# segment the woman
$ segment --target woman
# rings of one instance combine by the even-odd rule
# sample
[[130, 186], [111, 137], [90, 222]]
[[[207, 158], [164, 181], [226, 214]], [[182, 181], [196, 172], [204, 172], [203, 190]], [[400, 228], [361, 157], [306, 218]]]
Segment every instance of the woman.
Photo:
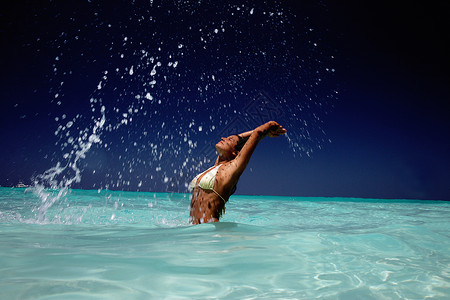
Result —
[[245, 132], [237, 135], [233, 135], [223, 139], [215, 145], [218, 155], [214, 166], [202, 173], [197, 175], [191, 182], [190, 187], [193, 191], [191, 204], [190, 217], [190, 223], [197, 224], [211, 222], [218, 222], [220, 217], [225, 210], [225, 204], [236, 189], [236, 185], [240, 177], [244, 171], [250, 159], [253, 152], [260, 141], [266, 136], [275, 137], [285, 134], [286, 130], [275, 121], [270, 121], [256, 128], [252, 131]]

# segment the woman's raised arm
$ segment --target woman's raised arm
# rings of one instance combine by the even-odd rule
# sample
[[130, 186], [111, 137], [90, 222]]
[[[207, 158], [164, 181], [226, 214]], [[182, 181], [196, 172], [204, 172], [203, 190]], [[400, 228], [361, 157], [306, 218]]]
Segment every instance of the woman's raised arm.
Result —
[[252, 131], [245, 132], [240, 134], [241, 138], [242, 137], [250, 136], [242, 149], [236, 157], [231, 163], [233, 177], [237, 179], [239, 178], [245, 169], [256, 147], [261, 140], [266, 136], [273, 137], [279, 136], [286, 133], [285, 129], [275, 121], [270, 121], [256, 128]]

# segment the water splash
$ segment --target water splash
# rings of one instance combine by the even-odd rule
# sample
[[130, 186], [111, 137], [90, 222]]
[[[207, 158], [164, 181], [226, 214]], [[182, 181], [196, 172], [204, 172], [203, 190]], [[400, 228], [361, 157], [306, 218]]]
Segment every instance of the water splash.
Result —
[[88, 137], [84, 132], [77, 140], [78, 143], [73, 152], [64, 156], [67, 160], [66, 164], [63, 167], [59, 161], [56, 166], [49, 169], [42, 174], [36, 176], [33, 181], [34, 183], [31, 191], [41, 199], [41, 203], [37, 208], [37, 220], [42, 223], [46, 221], [46, 212], [56, 203], [60, 201], [64, 198], [74, 182], [81, 182], [81, 170], [78, 164], [79, 164], [80, 160], [84, 159], [86, 154], [95, 143], [100, 143], [101, 141], [100, 137], [101, 131], [106, 122], [105, 113], [105, 108], [103, 105], [100, 110], [102, 115], [101, 118], [95, 121], [92, 127], [91, 133]]
[[[65, 197], [67, 189], [76, 187], [102, 189], [185, 191], [185, 184], [193, 174], [210, 162], [202, 150], [220, 135], [235, 133], [230, 125], [235, 118], [246, 120], [239, 128], [254, 126], [256, 121], [251, 122], [243, 107], [258, 98], [262, 91], [271, 99], [273, 105], [284, 113], [281, 122], [289, 131], [288, 139], [293, 155], [309, 155], [329, 142], [321, 128], [322, 120], [335, 100], [337, 92], [327, 84], [334, 71], [334, 56], [329, 54], [320, 35], [323, 30], [308, 17], [296, 16], [283, 1], [268, 0], [264, 1], [245, 1], [239, 4], [221, 3], [214, 1], [175, 1], [160, 3], [134, 1], [112, 6], [107, 1], [79, 2], [75, 8], [72, 4], [58, 5], [53, 3], [44, 11], [36, 12], [37, 19], [52, 15], [57, 16], [54, 24], [42, 23], [45, 29], [37, 32], [36, 44], [52, 56], [48, 75], [52, 107], [49, 114], [56, 122], [56, 145], [61, 150], [53, 156], [54, 167], [35, 178], [36, 193], [43, 195], [39, 218], [45, 218], [45, 211]], [[45, 189], [62, 190], [55, 195], [45, 195]], [[103, 116], [98, 119], [99, 110]]]

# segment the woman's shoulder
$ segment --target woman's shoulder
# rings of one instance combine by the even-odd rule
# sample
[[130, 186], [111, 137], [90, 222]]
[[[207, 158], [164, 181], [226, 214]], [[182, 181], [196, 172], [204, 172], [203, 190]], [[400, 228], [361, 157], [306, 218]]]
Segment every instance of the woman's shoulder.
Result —
[[221, 185], [225, 185], [232, 184], [236, 184], [237, 180], [238, 180], [239, 176], [236, 176], [237, 172], [235, 171], [237, 170], [236, 166], [236, 162], [232, 161], [230, 161], [220, 165], [216, 176]]

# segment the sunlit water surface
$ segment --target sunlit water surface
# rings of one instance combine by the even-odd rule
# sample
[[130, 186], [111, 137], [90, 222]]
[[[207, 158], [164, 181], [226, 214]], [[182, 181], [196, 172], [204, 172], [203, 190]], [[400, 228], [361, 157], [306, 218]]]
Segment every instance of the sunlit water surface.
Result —
[[437, 201], [371, 200], [340, 198], [304, 198], [249, 196], [233, 196], [227, 205], [227, 212], [220, 223], [189, 226], [188, 221], [190, 196], [186, 194], [148, 193], [73, 190], [39, 217], [40, 198], [29, 190], [22, 189], [0, 188], [0, 299], [312, 299], [448, 299], [450, 295], [450, 203]]

